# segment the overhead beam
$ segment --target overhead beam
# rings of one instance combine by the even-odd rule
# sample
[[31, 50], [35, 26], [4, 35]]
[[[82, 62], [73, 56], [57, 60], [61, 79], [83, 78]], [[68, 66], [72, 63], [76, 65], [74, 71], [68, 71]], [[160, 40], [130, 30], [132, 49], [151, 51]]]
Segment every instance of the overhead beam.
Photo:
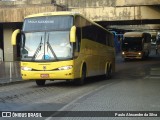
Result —
[[137, 30], [135, 31], [140, 30], [160, 30], [160, 24], [155, 25], [151, 24], [145, 24], [143, 25], [115, 25], [107, 26], [108, 29], [117, 29], [130, 30]]
[[160, 5], [160, 0], [56, 0], [56, 3], [59, 4], [69, 6], [70, 8], [77, 7], [75, 8], [80, 7], [105, 7], [103, 6], [107, 7], [105, 6], [109, 7], [122, 6], [137, 6], [152, 5]]
[[25, 5], [36, 4], [40, 5], [38, 4], [51, 4], [52, 2], [52, 0], [8, 0], [4, 1], [0, 1], [0, 6], [8, 6], [19, 5], [23, 5], [24, 6]]
[[90, 19], [92, 19], [94, 21], [116, 21], [133, 20], [141, 20], [145, 19], [146, 20], [155, 19], [160, 19], [160, 7], [152, 6], [138, 6], [134, 7], [107, 7], [91, 8], [93, 7], [87, 8], [74, 8], [70, 10], [82, 13], [84, 15]]
[[51, 5], [46, 5], [36, 6], [32, 5], [23, 7], [12, 7], [0, 8], [0, 23], [15, 22], [22, 22], [25, 16], [32, 14], [34, 14], [44, 12], [49, 12], [58, 11], [62, 10], [62, 8], [58, 6], [54, 6], [50, 4]]
[[160, 0], [116, 0], [116, 6], [137, 6], [150, 5], [160, 5]]

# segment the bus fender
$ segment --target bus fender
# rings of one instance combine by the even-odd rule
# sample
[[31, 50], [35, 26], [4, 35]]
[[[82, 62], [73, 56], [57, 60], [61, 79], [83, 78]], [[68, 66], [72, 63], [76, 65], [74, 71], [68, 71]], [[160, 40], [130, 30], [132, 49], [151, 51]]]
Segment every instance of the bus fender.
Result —
[[107, 72], [110, 66], [110, 64], [107, 60], [105, 67], [105, 74]]
[[111, 62], [107, 62], [106, 64], [105, 71], [105, 78], [110, 79], [112, 75], [112, 63]]
[[86, 77], [87, 75], [87, 66], [85, 61], [82, 61], [80, 69], [80, 77], [82, 77], [82, 70], [85, 65], [86, 68]]

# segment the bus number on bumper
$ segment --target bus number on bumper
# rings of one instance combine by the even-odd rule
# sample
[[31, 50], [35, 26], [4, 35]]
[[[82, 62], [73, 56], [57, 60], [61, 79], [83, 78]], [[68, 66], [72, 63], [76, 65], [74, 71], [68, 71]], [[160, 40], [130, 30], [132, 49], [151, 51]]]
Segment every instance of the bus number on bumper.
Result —
[[49, 78], [49, 74], [40, 74], [40, 77], [43, 78]]

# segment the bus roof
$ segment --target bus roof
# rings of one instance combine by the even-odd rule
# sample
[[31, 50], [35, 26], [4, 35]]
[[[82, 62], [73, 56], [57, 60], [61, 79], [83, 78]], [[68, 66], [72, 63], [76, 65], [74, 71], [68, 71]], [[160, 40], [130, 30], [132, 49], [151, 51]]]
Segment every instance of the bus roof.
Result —
[[103, 29], [107, 30], [108, 33], [112, 34], [112, 33], [100, 25], [96, 23], [95, 22], [90, 20], [78, 12], [66, 11], [58, 11], [54, 12], [47, 12], [34, 14], [26, 16], [25, 18], [39, 17], [42, 16], [50, 16], [54, 15], [52, 16], [57, 15], [71, 15], [75, 16], [78, 15], [84, 18], [94, 24], [102, 28]]
[[126, 32], [125, 34], [124, 32], [124, 37], [141, 37], [145, 34], [149, 34], [150, 33], [140, 32]]

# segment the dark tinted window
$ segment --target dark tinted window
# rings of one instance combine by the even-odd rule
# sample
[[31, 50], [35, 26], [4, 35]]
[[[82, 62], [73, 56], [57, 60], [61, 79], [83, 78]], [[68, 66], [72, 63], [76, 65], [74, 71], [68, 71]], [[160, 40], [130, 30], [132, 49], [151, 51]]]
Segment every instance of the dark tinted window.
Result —
[[122, 42], [122, 50], [134, 50], [135, 51], [142, 50], [142, 37], [125, 37], [123, 41]]
[[[113, 35], [110, 33], [106, 31], [100, 27], [83, 18], [84, 17], [77, 17], [76, 20], [76, 26], [77, 28], [80, 27], [82, 28], [82, 39], [86, 39], [100, 43], [105, 45], [112, 46], [113, 46]], [[78, 34], [78, 29], [77, 32]]]

